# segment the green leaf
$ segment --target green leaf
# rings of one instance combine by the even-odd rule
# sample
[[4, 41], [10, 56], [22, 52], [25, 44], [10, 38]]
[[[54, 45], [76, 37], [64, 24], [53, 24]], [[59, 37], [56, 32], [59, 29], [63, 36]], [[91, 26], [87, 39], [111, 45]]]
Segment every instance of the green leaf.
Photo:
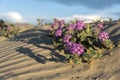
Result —
[[87, 25], [86, 31], [87, 33], [91, 33], [91, 26], [89, 25]]
[[70, 59], [68, 58], [70, 58], [70, 54], [69, 53], [67, 54], [66, 52], [66, 58]]
[[88, 50], [89, 50], [89, 51], [94, 49], [91, 47], [90, 46]]
[[85, 41], [87, 36], [87, 33], [84, 31], [83, 31], [79, 34], [81, 35], [80, 39], [81, 41]]
[[86, 40], [86, 36], [81, 36], [80, 40], [81, 38], [81, 41], [85, 41]]
[[104, 42], [102, 43], [104, 44], [106, 48], [110, 48], [110, 49], [114, 47], [114, 45], [111, 40], [107, 40]]
[[64, 40], [61, 38], [59, 38], [59, 41], [62, 42]]
[[92, 58], [91, 54], [85, 53], [83, 55], [83, 59], [87, 61], [88, 61]]
[[81, 62], [81, 59], [78, 55], [74, 54], [70, 56], [72, 57], [71, 58], [73, 62], [77, 64]]
[[81, 35], [79, 34], [77, 34], [77, 36], [79, 39]]
[[88, 40], [89, 44], [93, 44], [93, 40], [92, 42], [89, 38]]
[[96, 55], [97, 54], [95, 50], [91, 50], [91, 52], [89, 52], [93, 55]]
[[75, 37], [71, 39], [72, 42], [76, 42], [76, 38]]
[[102, 57], [102, 54], [101, 53], [97, 53], [97, 58]]

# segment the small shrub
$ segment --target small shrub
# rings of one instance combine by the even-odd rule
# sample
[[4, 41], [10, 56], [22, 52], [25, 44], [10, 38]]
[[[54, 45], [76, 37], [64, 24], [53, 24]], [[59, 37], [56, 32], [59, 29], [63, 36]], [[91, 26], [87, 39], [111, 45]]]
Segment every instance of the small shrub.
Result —
[[55, 48], [59, 49], [60, 50], [64, 50], [64, 54], [66, 54], [66, 59], [67, 57], [70, 62], [71, 62], [71, 61], [75, 63], [79, 63], [83, 61], [88, 62], [88, 63], [95, 59], [96, 59], [102, 56], [103, 54], [103, 49], [111, 49], [115, 46], [114, 45], [110, 39], [109, 38], [109, 34], [101, 30], [105, 29], [104, 28], [104, 27], [102, 23], [103, 22], [99, 22], [97, 23], [95, 28], [93, 28], [90, 24], [86, 24], [82, 21], [79, 20], [73, 21], [69, 23], [65, 23], [64, 20], [60, 20], [54, 19], [54, 22], [51, 27], [52, 28], [51, 31], [50, 35], [53, 37], [51, 38], [54, 44]]
[[12, 23], [11, 26], [10, 24], [11, 28], [10, 34], [17, 35], [19, 33], [20, 29], [15, 27]]
[[7, 26], [3, 20], [0, 20], [0, 36], [11, 37], [9, 36], [18, 34], [19, 30], [18, 28], [17, 28], [12, 24], [8, 26], [8, 24]]

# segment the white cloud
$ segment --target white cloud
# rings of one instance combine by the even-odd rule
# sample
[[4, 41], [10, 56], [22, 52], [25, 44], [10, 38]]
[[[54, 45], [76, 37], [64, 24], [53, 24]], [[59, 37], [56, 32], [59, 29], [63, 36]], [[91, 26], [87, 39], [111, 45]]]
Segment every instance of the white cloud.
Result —
[[85, 21], [86, 22], [92, 22], [93, 20], [97, 20], [102, 18], [102, 15], [78, 15], [80, 14], [76, 15], [77, 14], [67, 17], [57, 17], [57, 19], [63, 19], [68, 22], [69, 21], [76, 19]]
[[94, 20], [98, 19], [102, 17], [101, 15], [73, 15], [74, 19], [75, 18], [86, 20]]
[[1, 19], [12, 22], [24, 22], [23, 18], [21, 14], [17, 12], [8, 12], [6, 13], [0, 13], [0, 19]]

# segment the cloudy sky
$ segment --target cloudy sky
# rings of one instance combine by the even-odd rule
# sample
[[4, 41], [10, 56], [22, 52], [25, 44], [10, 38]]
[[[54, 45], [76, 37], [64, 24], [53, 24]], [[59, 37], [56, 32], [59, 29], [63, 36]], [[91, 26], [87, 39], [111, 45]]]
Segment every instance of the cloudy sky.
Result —
[[69, 20], [75, 18], [84, 19], [88, 19], [93, 20], [97, 18], [104, 17], [111, 17], [115, 19], [118, 18], [120, 18], [120, 0], [0, 0], [0, 18], [1, 18], [8, 21], [15, 22], [28, 22], [35, 23], [37, 18], [42, 18], [46, 20], [50, 20], [54, 18], [55, 17], [61, 19]]

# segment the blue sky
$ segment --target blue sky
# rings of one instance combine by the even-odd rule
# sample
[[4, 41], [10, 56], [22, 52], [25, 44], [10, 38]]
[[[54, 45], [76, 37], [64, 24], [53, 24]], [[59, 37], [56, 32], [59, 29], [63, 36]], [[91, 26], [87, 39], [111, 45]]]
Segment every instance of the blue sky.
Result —
[[0, 0], [0, 18], [13, 22], [28, 22], [35, 23], [36, 19], [38, 18], [42, 18], [46, 20], [50, 20], [55, 17], [62, 19], [63, 19], [67, 20], [72, 19], [77, 17], [83, 19], [94, 19], [98, 18], [102, 16], [104, 17], [108, 17], [119, 18], [120, 14], [120, 0]]

